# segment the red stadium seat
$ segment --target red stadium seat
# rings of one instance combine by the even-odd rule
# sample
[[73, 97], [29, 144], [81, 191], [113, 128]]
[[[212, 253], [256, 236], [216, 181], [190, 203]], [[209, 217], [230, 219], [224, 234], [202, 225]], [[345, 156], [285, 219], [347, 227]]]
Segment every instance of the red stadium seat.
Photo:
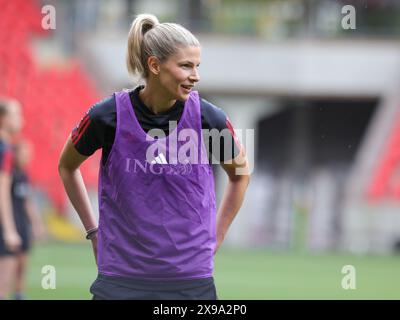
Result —
[[382, 157], [377, 165], [369, 186], [367, 189], [367, 196], [370, 201], [377, 201], [385, 198], [400, 199], [400, 115], [398, 119], [386, 146]]
[[[50, 198], [57, 207], [61, 208], [65, 200], [65, 193], [57, 174], [57, 164], [60, 151], [73, 126], [79, 121], [85, 111], [98, 99], [99, 95], [83, 69], [75, 62], [71, 62], [70, 68], [64, 69], [53, 67], [45, 71], [39, 69], [34, 61], [29, 41], [33, 34], [47, 35], [50, 33], [42, 29], [41, 24], [42, 15], [37, 1], [29, 0], [0, 0], [0, 40], [3, 44], [0, 48], [0, 94], [7, 95], [19, 99], [23, 104], [23, 110], [25, 118], [25, 126], [22, 134], [32, 141], [35, 150], [30, 172], [33, 183], [47, 192]], [[91, 165], [89, 164], [82, 169], [87, 185], [95, 185], [97, 181], [97, 167], [99, 159], [94, 157]]]

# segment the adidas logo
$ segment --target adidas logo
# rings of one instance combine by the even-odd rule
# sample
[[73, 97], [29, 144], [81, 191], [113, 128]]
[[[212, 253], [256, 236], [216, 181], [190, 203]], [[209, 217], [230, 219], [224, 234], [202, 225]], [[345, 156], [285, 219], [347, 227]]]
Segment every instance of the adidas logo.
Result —
[[163, 153], [160, 153], [155, 159], [151, 161], [151, 164], [156, 164], [154, 163], [163, 164], [168, 164], [168, 163]]

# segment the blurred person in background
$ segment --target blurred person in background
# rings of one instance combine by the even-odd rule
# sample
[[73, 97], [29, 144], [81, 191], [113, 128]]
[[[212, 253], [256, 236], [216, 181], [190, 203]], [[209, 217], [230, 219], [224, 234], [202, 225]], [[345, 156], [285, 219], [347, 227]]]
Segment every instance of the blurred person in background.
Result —
[[[223, 111], [200, 97], [193, 87], [200, 80], [197, 68], [200, 63], [200, 44], [192, 33], [178, 24], [170, 23], [160, 23], [154, 15], [140, 15], [133, 21], [128, 37], [127, 64], [130, 73], [140, 75], [145, 81], [145, 85], [140, 85], [132, 90], [118, 92], [91, 107], [68, 139], [60, 156], [59, 173], [69, 198], [78, 213], [87, 233], [86, 238], [91, 240], [98, 269], [98, 276], [90, 289], [94, 299], [218, 299], [213, 277], [214, 256], [222, 242], [230, 225], [242, 204], [249, 181], [249, 171], [245, 152], [235, 136], [232, 125]], [[209, 155], [205, 162], [189, 162], [190, 173], [167, 174], [168, 170], [186, 169], [186, 164], [171, 165], [165, 156], [172, 153], [170, 145], [153, 159], [147, 159], [146, 153], [156, 140], [149, 132], [155, 128], [160, 129], [167, 136], [180, 133], [184, 129], [191, 129], [198, 137], [197, 149], [200, 156]], [[213, 171], [210, 161], [210, 147], [202, 134], [203, 129], [229, 130], [234, 150], [224, 159], [225, 152], [215, 152], [222, 167], [228, 175], [229, 180], [217, 215]], [[102, 154], [99, 182], [99, 220], [98, 227], [79, 168], [87, 158], [101, 148]], [[145, 170], [135, 170], [137, 160]], [[175, 128], [170, 128], [168, 124], [179, 121]], [[244, 169], [244, 174], [237, 174], [237, 168]]]
[[30, 144], [24, 140], [20, 140], [13, 145], [14, 153], [14, 163], [12, 179], [12, 199], [14, 220], [17, 231], [21, 239], [21, 245], [16, 257], [16, 263], [14, 277], [14, 299], [18, 300], [22, 300], [26, 298], [25, 293], [25, 276], [27, 268], [28, 258], [28, 254], [31, 248], [32, 238], [38, 240], [43, 238], [44, 234], [44, 226], [33, 202], [31, 189], [28, 176], [26, 170], [26, 166], [30, 163], [32, 150]]
[[13, 216], [12, 201], [12, 181], [13, 159], [13, 154], [11, 145], [16, 134], [21, 130], [22, 124], [21, 106], [17, 101], [1, 97], [0, 102], [0, 299], [7, 298], [11, 290], [12, 281], [17, 262], [17, 254], [21, 247], [21, 238], [17, 231]]

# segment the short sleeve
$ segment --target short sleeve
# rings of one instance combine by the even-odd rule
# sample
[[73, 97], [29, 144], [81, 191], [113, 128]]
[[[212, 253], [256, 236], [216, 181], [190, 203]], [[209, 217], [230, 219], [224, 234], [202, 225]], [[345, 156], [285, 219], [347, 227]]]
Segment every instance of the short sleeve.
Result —
[[77, 151], [84, 156], [90, 156], [97, 150], [103, 147], [105, 142], [104, 138], [106, 134], [109, 115], [110, 110], [109, 106], [113, 101], [113, 96], [111, 96], [97, 103], [87, 110], [78, 124], [74, 128], [71, 133], [71, 140]]
[[202, 127], [211, 131], [216, 129], [219, 134], [219, 138], [217, 139], [211, 135], [208, 139], [209, 154], [217, 161], [222, 162], [233, 159], [240, 153], [241, 147], [240, 142], [235, 133], [234, 128], [227, 114], [220, 108], [202, 98], [201, 101], [202, 123]]

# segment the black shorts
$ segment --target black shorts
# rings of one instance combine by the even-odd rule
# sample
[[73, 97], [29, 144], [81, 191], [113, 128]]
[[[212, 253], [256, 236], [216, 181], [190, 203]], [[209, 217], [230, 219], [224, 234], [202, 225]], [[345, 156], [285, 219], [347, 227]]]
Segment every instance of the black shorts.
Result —
[[213, 277], [189, 280], [160, 281], [150, 280], [141, 280], [122, 277], [108, 276], [99, 274], [97, 278], [92, 285], [90, 291], [93, 295], [93, 300], [218, 300]]

